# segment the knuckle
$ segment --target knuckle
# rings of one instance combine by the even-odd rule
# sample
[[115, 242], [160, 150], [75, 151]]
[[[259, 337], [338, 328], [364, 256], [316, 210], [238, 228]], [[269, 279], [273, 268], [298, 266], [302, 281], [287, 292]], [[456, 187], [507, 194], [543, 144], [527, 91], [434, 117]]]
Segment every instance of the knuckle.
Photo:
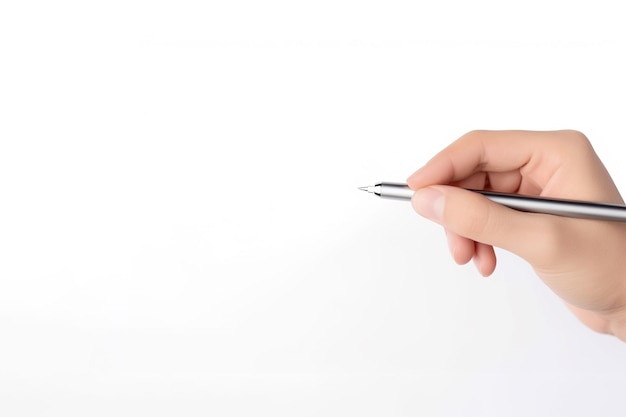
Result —
[[567, 142], [569, 146], [580, 148], [588, 148], [592, 145], [586, 135], [579, 131], [575, 130], [563, 130], [559, 132], [563, 140]]
[[594, 164], [596, 161], [596, 154], [593, 146], [587, 136], [580, 132], [575, 130], [561, 131], [561, 140], [557, 145], [562, 147], [562, 161], [572, 165], [573, 166], [586, 166], [589, 164]]
[[487, 132], [486, 130], [471, 130], [463, 135], [460, 140], [467, 141], [474, 141], [484, 137]]

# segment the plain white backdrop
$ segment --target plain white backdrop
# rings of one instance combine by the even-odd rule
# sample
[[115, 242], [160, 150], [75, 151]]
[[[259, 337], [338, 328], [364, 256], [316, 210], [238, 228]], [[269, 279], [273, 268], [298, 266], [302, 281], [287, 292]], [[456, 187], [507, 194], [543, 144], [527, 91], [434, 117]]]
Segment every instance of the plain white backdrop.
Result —
[[471, 129], [579, 129], [589, 137], [620, 188], [626, 192], [623, 146], [626, 87], [626, 32], [618, 2], [374, 1], [189, 1], [37, 2], [8, 0], [0, 8], [0, 414], [8, 416], [464, 416], [623, 416], [626, 381], [626, 345], [609, 336], [595, 334], [577, 322], [523, 261], [501, 250], [496, 274], [485, 280], [470, 266], [456, 266], [449, 256], [442, 230], [413, 213], [408, 204], [375, 199], [356, 189], [380, 180], [401, 181], [453, 140]]

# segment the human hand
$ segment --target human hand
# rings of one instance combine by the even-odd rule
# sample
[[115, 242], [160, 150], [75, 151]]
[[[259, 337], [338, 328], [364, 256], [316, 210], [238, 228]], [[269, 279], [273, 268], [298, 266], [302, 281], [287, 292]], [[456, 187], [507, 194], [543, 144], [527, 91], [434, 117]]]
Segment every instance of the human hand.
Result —
[[481, 195], [464, 189], [468, 188], [547, 197], [624, 204], [622, 199], [609, 174], [584, 135], [575, 131], [534, 132], [530, 131], [473, 131], [463, 136], [439, 153], [407, 179], [409, 186], [416, 191], [411, 204], [418, 213], [440, 224], [445, 228], [452, 256], [457, 263], [464, 264], [473, 259], [481, 274], [488, 277], [496, 267], [495, 245], [518, 255], [530, 263], [540, 278], [564, 301], [583, 323], [596, 331], [614, 334], [626, 342], [626, 223], [576, 219], [543, 214], [520, 212], [495, 203]]

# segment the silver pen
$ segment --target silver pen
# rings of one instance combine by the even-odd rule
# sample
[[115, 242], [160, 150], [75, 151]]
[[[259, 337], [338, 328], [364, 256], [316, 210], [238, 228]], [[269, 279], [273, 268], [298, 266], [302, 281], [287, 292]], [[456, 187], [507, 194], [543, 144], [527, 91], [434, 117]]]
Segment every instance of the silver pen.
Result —
[[[573, 200], [544, 198], [480, 190], [469, 190], [483, 195], [489, 199], [504, 206], [521, 211], [556, 215], [568, 217], [626, 222], [626, 206], [616, 204], [598, 203]], [[414, 193], [405, 183], [382, 182], [373, 186], [358, 187], [362, 190], [386, 198], [400, 200], [410, 200]]]

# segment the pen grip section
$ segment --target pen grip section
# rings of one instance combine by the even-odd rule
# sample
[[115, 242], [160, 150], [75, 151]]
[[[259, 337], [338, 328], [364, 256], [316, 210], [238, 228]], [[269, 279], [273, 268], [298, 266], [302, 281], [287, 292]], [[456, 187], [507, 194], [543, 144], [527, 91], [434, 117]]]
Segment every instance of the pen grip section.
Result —
[[402, 183], [382, 183], [375, 186], [375, 193], [381, 197], [390, 199], [403, 200], [410, 200], [415, 192], [407, 186], [409, 185]]

